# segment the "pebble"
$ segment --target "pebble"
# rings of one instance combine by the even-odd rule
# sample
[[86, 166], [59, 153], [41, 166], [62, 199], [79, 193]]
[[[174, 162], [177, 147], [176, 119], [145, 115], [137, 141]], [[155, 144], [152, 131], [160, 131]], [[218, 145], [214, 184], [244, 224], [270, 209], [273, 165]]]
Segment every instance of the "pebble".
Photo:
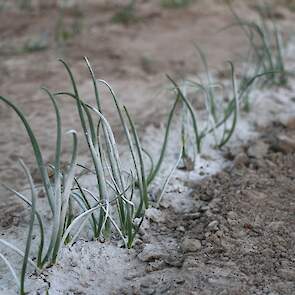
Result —
[[185, 232], [185, 228], [183, 226], [179, 226], [178, 228], [177, 226], [177, 230], [181, 232]]
[[248, 198], [254, 200], [260, 201], [268, 198], [268, 195], [266, 193], [255, 190], [246, 190], [248, 191], [244, 191], [244, 195]]
[[257, 141], [248, 148], [248, 153], [249, 157], [257, 158], [261, 158], [265, 157], [268, 151], [269, 147], [269, 145], [262, 141]]
[[211, 195], [207, 194], [202, 194], [200, 197], [201, 200], [206, 202], [210, 202], [213, 198], [214, 197], [210, 194]]
[[200, 206], [202, 207], [198, 210], [201, 212], [205, 212], [209, 210], [211, 208], [208, 206]]
[[[139, 234], [142, 235], [146, 235], [148, 234], [147, 231], [149, 229], [150, 225], [149, 221], [145, 218], [141, 224], [141, 226], [139, 228]], [[134, 220], [134, 224], [138, 226], [140, 224], [141, 220], [141, 218], [137, 218], [135, 219]]]
[[43, 189], [42, 189], [40, 190], [39, 191], [37, 196], [39, 197], [37, 198], [45, 198], [45, 193]]
[[229, 211], [227, 214], [228, 219], [235, 220], [236, 220], [238, 216], [236, 212], [232, 211]]
[[211, 233], [210, 232], [206, 232], [205, 235], [206, 240], [208, 237], [210, 237]]
[[278, 118], [279, 123], [281, 123], [284, 127], [288, 129], [293, 130], [295, 129], [295, 117], [288, 118], [285, 116], [281, 117]]
[[184, 220], [194, 220], [200, 218], [201, 214], [198, 212], [193, 213], [185, 214], [183, 217]]
[[243, 152], [236, 155], [236, 157], [234, 159], [233, 163], [234, 167], [239, 168], [241, 168], [245, 166], [249, 163], [249, 159], [247, 155]]
[[158, 209], [154, 208], [150, 208], [145, 211], [145, 216], [146, 218], [151, 220], [156, 223], [161, 223], [165, 220], [164, 219], [162, 212]]
[[275, 149], [281, 152], [286, 153], [291, 153], [295, 151], [295, 137], [290, 137], [286, 135], [280, 134], [282, 135], [278, 135], [277, 138], [278, 141], [276, 147], [275, 145]]
[[278, 272], [280, 277], [284, 279], [286, 279], [290, 281], [295, 282], [295, 273], [294, 269], [286, 268], [284, 269], [279, 270], [279, 272]]
[[165, 268], [165, 262], [161, 260], [158, 260], [150, 262], [146, 268], [146, 272], [152, 272], [161, 270]]
[[230, 226], [235, 226], [239, 223], [237, 222], [239, 221], [228, 218], [227, 221]]
[[279, 230], [284, 224], [284, 222], [280, 221], [276, 222], [272, 222], [267, 226], [273, 231], [279, 231]]
[[221, 212], [221, 209], [217, 207], [214, 207], [211, 209], [212, 213], [217, 214]]
[[286, 127], [289, 129], [294, 130], [295, 128], [295, 117], [290, 118], [287, 122]]
[[164, 258], [164, 262], [169, 265], [175, 267], [179, 268], [183, 266], [184, 258], [183, 254], [181, 255], [177, 253], [168, 255]]
[[216, 232], [216, 236], [220, 238], [223, 237], [224, 234], [223, 233], [221, 230], [219, 230]]
[[183, 252], [187, 253], [188, 252], [195, 252], [201, 249], [202, 247], [201, 242], [197, 239], [193, 239], [185, 238], [182, 243], [181, 247], [183, 251]]
[[219, 222], [217, 220], [213, 220], [215, 221], [210, 222], [207, 227], [210, 231], [217, 231], [218, 230], [218, 226]]
[[163, 249], [157, 245], [151, 244], [146, 244], [142, 252], [138, 254], [138, 257], [141, 261], [146, 262], [150, 262], [160, 258], [164, 256]]

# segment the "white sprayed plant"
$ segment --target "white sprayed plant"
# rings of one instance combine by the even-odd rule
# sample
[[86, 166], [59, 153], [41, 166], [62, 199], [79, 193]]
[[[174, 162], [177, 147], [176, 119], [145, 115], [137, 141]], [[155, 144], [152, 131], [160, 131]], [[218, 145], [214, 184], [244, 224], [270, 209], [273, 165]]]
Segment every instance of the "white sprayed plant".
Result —
[[[234, 26], [239, 26], [248, 40], [249, 41], [250, 49], [248, 55], [248, 60], [254, 70], [254, 72], [250, 70], [250, 74], [254, 75], [261, 71], [268, 74], [265, 78], [260, 81], [260, 86], [275, 85], [283, 86], [287, 84], [289, 72], [286, 69], [284, 57], [284, 48], [285, 46], [282, 39], [282, 35], [272, 15], [272, 8], [265, 3], [257, 6], [259, 14], [259, 21], [249, 21], [246, 19], [239, 16], [231, 6], [230, 7], [232, 13], [236, 20], [236, 23], [227, 27], [228, 28]], [[245, 70], [242, 82], [243, 82], [250, 78], [248, 73]]]
[[[209, 135], [213, 136], [217, 147], [221, 148], [228, 143], [234, 133], [238, 120], [241, 105], [243, 104], [245, 96], [248, 95], [248, 91], [251, 86], [258, 78], [269, 74], [269, 72], [255, 73], [247, 79], [243, 80], [243, 83], [239, 83], [236, 77], [234, 64], [230, 61], [228, 62], [230, 70], [230, 85], [224, 85], [221, 81], [214, 79], [212, 74], [209, 69], [206, 57], [202, 50], [196, 46], [205, 70], [205, 81], [198, 82], [189, 80], [179, 84], [170, 77], [168, 77], [175, 89], [177, 99], [181, 98], [182, 107], [182, 111], [185, 121], [182, 125], [182, 143], [184, 147], [188, 146], [187, 142], [191, 142], [191, 138], [194, 137], [194, 148], [191, 150], [200, 155], [203, 141]], [[194, 107], [192, 98], [188, 97], [186, 87], [191, 87], [196, 88], [195, 95], [199, 95], [200, 90], [205, 98], [205, 103], [207, 115], [207, 120], [204, 126], [200, 126], [197, 112]]]
[[[97, 200], [102, 204], [98, 214], [92, 214], [91, 219], [92, 227], [94, 231], [94, 238], [108, 238], [111, 234], [111, 224], [121, 237], [126, 247], [130, 248], [132, 245], [139, 226], [137, 219], [143, 219], [145, 209], [149, 206], [147, 187], [147, 180], [144, 161], [144, 152], [132, 119], [126, 107], [121, 107], [111, 86], [105, 81], [96, 79], [93, 71], [86, 57], [85, 61], [91, 77], [96, 101], [96, 107], [92, 106], [81, 99], [72, 71], [65, 62], [61, 60], [67, 71], [73, 88], [73, 92], [60, 92], [55, 95], [66, 95], [75, 100], [81, 124], [85, 138], [91, 157], [97, 182], [97, 186], [98, 190], [93, 192], [87, 191], [77, 182], [78, 189], [74, 194], [76, 199], [86, 208], [91, 208], [89, 198]], [[132, 160], [133, 167], [130, 173], [124, 173], [121, 162], [118, 149], [113, 131], [108, 121], [103, 114], [98, 88], [98, 84], [104, 85], [109, 91], [113, 100], [124, 133], [127, 140], [129, 150], [129, 154]]]
[[[49, 177], [47, 167], [44, 161], [40, 146], [30, 125], [21, 111], [8, 99], [0, 96], [0, 100], [5, 103], [15, 111], [21, 120], [29, 137], [33, 150], [35, 158], [42, 181], [42, 185], [52, 216], [52, 224], [48, 225], [44, 221], [41, 213], [38, 208], [36, 201], [36, 189], [31, 175], [25, 164], [21, 160], [21, 165], [24, 170], [31, 188], [31, 200], [21, 193], [6, 185], [3, 186], [13, 193], [31, 209], [31, 217], [29, 227], [29, 231], [24, 252], [17, 248], [7, 241], [1, 240], [0, 243], [6, 246], [19, 255], [23, 256], [23, 264], [21, 272], [19, 286], [20, 294], [25, 294], [25, 275], [28, 263], [32, 264], [36, 269], [42, 269], [53, 264], [57, 261], [60, 250], [66, 240], [71, 240], [70, 229], [78, 225], [83, 218], [91, 214], [97, 207], [87, 210], [80, 215], [73, 216], [71, 210], [71, 200], [72, 188], [75, 174], [77, 155], [77, 139], [76, 132], [72, 130], [67, 133], [72, 134], [73, 140], [73, 148], [70, 162], [66, 169], [61, 170], [61, 144], [62, 138], [60, 113], [54, 97], [46, 88], [44, 90], [50, 98], [55, 110], [57, 130], [54, 165], [51, 166], [53, 170], [53, 181]], [[36, 259], [36, 264], [29, 258], [32, 240], [32, 234], [33, 230], [38, 232], [38, 243], [37, 252], [33, 254]], [[18, 278], [12, 266], [5, 257], [1, 253], [1, 257], [6, 264], [15, 278]], [[36, 219], [37, 225], [33, 226]]]

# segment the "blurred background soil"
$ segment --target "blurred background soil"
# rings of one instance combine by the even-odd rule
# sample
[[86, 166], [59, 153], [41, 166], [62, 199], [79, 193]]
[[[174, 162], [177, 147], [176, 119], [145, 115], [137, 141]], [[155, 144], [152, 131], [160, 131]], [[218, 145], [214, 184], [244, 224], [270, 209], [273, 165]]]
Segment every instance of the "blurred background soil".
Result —
[[[174, 8], [165, 6], [162, 1], [137, 1], [132, 15], [122, 14], [122, 9], [128, 1], [100, 0], [68, 1], [26, 1], [0, 0], [0, 94], [11, 99], [24, 111], [38, 137], [46, 161], [52, 160], [54, 154], [55, 132], [55, 121], [53, 109], [46, 95], [40, 90], [40, 86], [46, 86], [52, 91], [70, 90], [71, 86], [64, 69], [57, 59], [61, 57], [69, 63], [77, 79], [81, 95], [90, 102], [94, 100], [91, 82], [82, 56], [88, 56], [98, 78], [108, 81], [123, 102], [129, 109], [139, 127], [143, 129], [150, 124], [159, 125], [169, 109], [169, 97], [165, 91], [169, 86], [165, 74], [178, 78], [194, 74], [200, 74], [203, 70], [193, 43], [203, 48], [206, 53], [211, 67], [221, 69], [226, 60], [240, 61], [247, 50], [247, 41], [239, 29], [220, 30], [233, 22], [233, 17], [226, 2], [215, 0], [196, 0], [183, 7]], [[19, 190], [25, 183], [16, 160], [22, 157], [34, 172], [34, 160], [32, 150], [19, 118], [2, 103], [0, 107], [0, 180]], [[271, 1], [274, 5], [274, 15], [286, 33], [290, 32], [294, 23], [295, 1]], [[63, 98], [60, 102], [64, 131], [74, 128], [79, 129], [79, 122], [75, 108], [70, 100]], [[6, 225], [13, 221], [13, 215], [21, 209], [17, 206], [9, 206], [13, 199], [0, 187], [0, 222]], [[238, 14], [251, 18], [257, 16], [256, 1], [231, 1]], [[101, 88], [104, 110], [116, 130], [118, 126], [110, 97], [105, 89]], [[87, 149], [81, 145], [79, 153], [86, 158]], [[65, 137], [64, 156], [70, 148], [68, 141]], [[37, 181], [39, 174], [33, 173]], [[7, 222], [8, 215], [12, 218]]]

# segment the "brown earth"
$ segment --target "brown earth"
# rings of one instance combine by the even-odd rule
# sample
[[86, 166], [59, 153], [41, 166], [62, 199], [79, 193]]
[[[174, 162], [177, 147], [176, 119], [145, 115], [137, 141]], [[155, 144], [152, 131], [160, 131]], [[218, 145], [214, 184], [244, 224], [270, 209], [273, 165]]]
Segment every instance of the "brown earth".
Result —
[[[263, 294], [290, 295], [295, 293], [295, 170], [295, 148], [287, 150], [286, 145], [282, 145], [278, 139], [287, 134], [289, 138], [295, 138], [295, 130], [271, 126], [259, 140], [243, 147], [238, 154], [230, 153], [236, 159], [231, 167], [199, 183], [186, 183], [192, 190], [192, 196], [195, 203], [190, 212], [175, 212], [172, 207], [162, 208], [160, 220], [153, 214], [150, 227], [143, 232], [137, 246], [138, 256], [146, 265], [145, 272], [130, 277], [130, 286], [114, 294], [219, 294], [238, 295]], [[250, 147], [263, 142], [267, 148], [264, 153], [253, 154]]]
[[156, 294], [213, 295], [293, 295], [295, 291], [295, 155], [295, 116], [288, 126], [275, 122], [270, 126], [261, 130], [261, 136], [239, 147], [235, 146], [224, 151], [224, 156], [234, 161], [223, 171], [197, 182], [177, 174], [159, 206], [148, 209], [133, 250], [121, 249], [117, 243], [108, 242], [102, 243], [80, 239], [71, 247], [65, 247], [58, 263], [45, 271], [40, 275], [34, 273], [31, 277], [31, 283], [38, 278], [41, 285], [38, 289], [41, 295], [49, 287], [49, 294]]
[[[40, 140], [45, 159], [52, 160], [54, 148], [54, 117], [50, 103], [38, 87], [45, 84], [53, 91], [70, 88], [68, 78], [56, 58], [61, 56], [69, 62], [76, 75], [83, 94], [93, 100], [88, 74], [81, 56], [88, 56], [99, 78], [109, 81], [134, 116], [141, 129], [150, 124], [158, 125], [167, 111], [169, 97], [164, 93], [167, 87], [166, 72], [177, 78], [203, 72], [192, 42], [198, 43], [207, 53], [211, 67], [220, 68], [227, 59], [239, 61], [247, 48], [246, 41], [237, 29], [217, 33], [220, 29], [232, 22], [232, 16], [223, 1], [196, 1], [186, 8], [176, 9], [161, 8], [158, 1], [140, 1], [137, 10], [137, 21], [126, 24], [113, 23], [111, 19], [118, 7], [114, 1], [88, 1], [65, 10], [66, 29], [70, 30], [81, 20], [81, 31], [63, 42], [56, 42], [54, 35], [58, 18], [58, 9], [54, 4], [35, 8], [30, 11], [19, 10], [12, 6], [0, 11], [0, 95], [8, 96], [24, 110]], [[196, 205], [191, 212], [175, 212], [169, 208], [161, 208], [165, 220], [152, 222], [151, 227], [142, 232], [135, 249], [145, 265], [145, 271], [129, 278], [129, 288], [117, 291], [117, 294], [249, 294], [290, 295], [295, 293], [295, 262], [294, 258], [295, 222], [294, 184], [295, 162], [294, 150], [287, 150], [278, 144], [280, 135], [295, 136], [294, 129], [287, 130], [280, 126], [271, 126], [269, 130], [262, 130], [264, 135], [255, 144], [264, 142], [268, 151], [261, 156], [254, 155], [246, 145], [238, 155], [233, 151], [228, 154], [235, 164], [230, 168], [198, 184], [185, 183], [194, 190], [193, 197]], [[20, 189], [24, 184], [22, 173], [17, 168], [16, 158], [21, 157], [33, 168], [32, 151], [17, 116], [1, 103], [0, 108], [0, 180]], [[18, 223], [21, 208], [1, 187], [0, 192], [0, 221], [2, 227]], [[71, 102], [63, 98], [60, 104], [62, 109], [64, 129], [79, 128], [76, 112]], [[292, 26], [294, 19], [294, 11], [278, 5], [276, 9], [278, 22], [288, 31]], [[256, 17], [255, 1], [234, 1], [238, 12], [249, 17]], [[117, 123], [107, 92], [102, 90], [106, 112], [116, 129]], [[149, 244], [158, 245], [158, 249], [144, 252], [144, 245]], [[67, 155], [69, 141], [65, 140], [64, 155]], [[81, 146], [80, 153], [85, 158], [86, 148]], [[36, 52], [35, 43], [45, 47]]]
[[[223, 67], [225, 60], [240, 60], [247, 47], [245, 39], [238, 29], [218, 31], [232, 22], [232, 16], [227, 6], [221, 1], [195, 1], [187, 7], [178, 9], [162, 8], [158, 1], [139, 1], [136, 10], [136, 20], [126, 24], [112, 22], [112, 17], [120, 8], [116, 1], [89, 1], [74, 4], [64, 9], [63, 28], [59, 30], [59, 35], [63, 35], [64, 40], [57, 36], [60, 10], [55, 1], [32, 1], [33, 8], [29, 10], [19, 10], [12, 2], [5, 2], [0, 11], [1, 22], [0, 29], [0, 83], [1, 95], [11, 98], [26, 114], [39, 140], [46, 161], [53, 160], [55, 119], [52, 108], [46, 95], [39, 90], [41, 85], [46, 85], [51, 91], [71, 89], [68, 78], [57, 58], [62, 57], [69, 63], [75, 73], [83, 95], [89, 100], [93, 100], [92, 88], [82, 56], [88, 56], [98, 77], [109, 81], [122, 100], [129, 108], [139, 126], [143, 127], [152, 124], [159, 124], [161, 117], [166, 114], [169, 97], [165, 91], [169, 85], [165, 77], [167, 73], [175, 77], [180, 77], [203, 72], [193, 44], [194, 42], [203, 48], [207, 55], [211, 66], [215, 68]], [[0, 125], [1, 134], [0, 141], [0, 180], [19, 189], [25, 182], [16, 160], [22, 157], [30, 167], [34, 169], [32, 151], [20, 121], [10, 109], [1, 104], [0, 109], [1, 120]], [[72, 103], [66, 99], [61, 99], [61, 103], [64, 131], [73, 128], [79, 129], [77, 115]], [[292, 10], [277, 6], [276, 10], [279, 21], [285, 27], [289, 27], [294, 17]], [[236, 1], [235, 6], [238, 13], [255, 17], [255, 7], [250, 0], [247, 6], [244, 1]], [[115, 127], [117, 122], [112, 111], [113, 107], [105, 89], [101, 89], [106, 113]], [[8, 193], [1, 189], [1, 200], [5, 200], [3, 206], [7, 208]], [[65, 136], [64, 152], [69, 150], [68, 140]], [[81, 144], [79, 153], [85, 156], [86, 150]]]

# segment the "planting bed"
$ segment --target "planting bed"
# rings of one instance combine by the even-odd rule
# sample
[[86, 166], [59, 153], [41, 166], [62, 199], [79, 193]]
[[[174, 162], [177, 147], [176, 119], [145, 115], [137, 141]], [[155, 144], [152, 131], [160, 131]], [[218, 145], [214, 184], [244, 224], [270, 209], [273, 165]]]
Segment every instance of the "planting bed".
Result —
[[[24, 289], [30, 294], [191, 294], [295, 295], [295, 80], [292, 73], [286, 85], [272, 85], [254, 89], [251, 93], [250, 111], [239, 110], [234, 133], [227, 144], [218, 149], [215, 140], [220, 134], [214, 131], [203, 139], [201, 153], [196, 155], [195, 165], [179, 160], [181, 108], [177, 109], [171, 126], [164, 160], [155, 179], [148, 188], [149, 206], [143, 218], [136, 217], [132, 222], [141, 224], [131, 249], [125, 249], [119, 231], [109, 238], [106, 232], [94, 241], [89, 230], [85, 230], [72, 245], [62, 247], [56, 263], [38, 272], [28, 265]], [[88, 0], [84, 6], [78, 6], [82, 23], [81, 31], [62, 42], [54, 39], [56, 10], [53, 4], [26, 12], [17, 9], [14, 5], [3, 8], [0, 29], [0, 75], [1, 95], [7, 96], [23, 109], [40, 143], [45, 162], [54, 162], [56, 118], [50, 100], [35, 89], [46, 83], [52, 92], [71, 89], [68, 78], [55, 59], [61, 55], [71, 66], [78, 84], [81, 98], [91, 104], [95, 104], [92, 84], [80, 55], [88, 55], [97, 77], [109, 82], [134, 119], [142, 146], [148, 151], [156, 163], [162, 147], [168, 114], [176, 97], [166, 73], [173, 77], [185, 94], [186, 88], [181, 84], [184, 79], [197, 81], [196, 74], [205, 76], [202, 62], [193, 45], [195, 41], [205, 52], [214, 77], [227, 86], [232, 83], [230, 73], [221, 69], [225, 60], [233, 60], [237, 70], [241, 67], [241, 58], [247, 54], [248, 41], [238, 27], [216, 33], [233, 22], [234, 18], [229, 9], [222, 1], [195, 1], [183, 7], [170, 8], [155, 1], [140, 1], [136, 11], [136, 19], [126, 23], [118, 23], [111, 18], [119, 8], [112, 2]], [[0, 180], [30, 197], [28, 184], [15, 160], [20, 157], [28, 164], [37, 187], [37, 206], [46, 226], [53, 222], [44, 190], [38, 188], [41, 178], [35, 164], [31, 147], [17, 116], [1, 102]], [[19, 272], [23, 259], [2, 243], [2, 239], [23, 250], [26, 242], [31, 215], [31, 211], [1, 186], [0, 191], [0, 251]], [[57, 101], [63, 124], [62, 133], [75, 128], [78, 134], [78, 161], [90, 168], [91, 164], [88, 147], [84, 142], [77, 110], [72, 100], [65, 97]], [[99, 87], [100, 95], [105, 115], [115, 134], [124, 171], [131, 170], [130, 150], [120, 128], [122, 124], [114, 110], [111, 96], [106, 87]], [[290, 34], [294, 17], [291, 4], [281, 6], [283, 1], [275, 1], [274, 17], [284, 32]], [[6, 265], [0, 259], [0, 294], [18, 294], [17, 286]], [[236, 12], [253, 20], [257, 17], [256, 1], [235, 1]], [[292, 72], [295, 66], [295, 45], [291, 37], [284, 55], [286, 70]], [[197, 111], [198, 127], [206, 126], [206, 106], [200, 98], [194, 105]], [[97, 178], [88, 172], [80, 182], [89, 190], [97, 190]], [[45, 42], [44, 48], [37, 51], [28, 49], [27, 36], [32, 36]], [[65, 9], [64, 18], [70, 25], [77, 15], [76, 6]], [[69, 159], [71, 151], [71, 140], [67, 137], [61, 153], [63, 159]], [[35, 218], [31, 253], [35, 253], [39, 237]], [[150, 166], [149, 157], [144, 157], [145, 168]], [[134, 191], [142, 186], [138, 179], [134, 185]], [[11, 18], [18, 16], [19, 20], [12, 24]]]

